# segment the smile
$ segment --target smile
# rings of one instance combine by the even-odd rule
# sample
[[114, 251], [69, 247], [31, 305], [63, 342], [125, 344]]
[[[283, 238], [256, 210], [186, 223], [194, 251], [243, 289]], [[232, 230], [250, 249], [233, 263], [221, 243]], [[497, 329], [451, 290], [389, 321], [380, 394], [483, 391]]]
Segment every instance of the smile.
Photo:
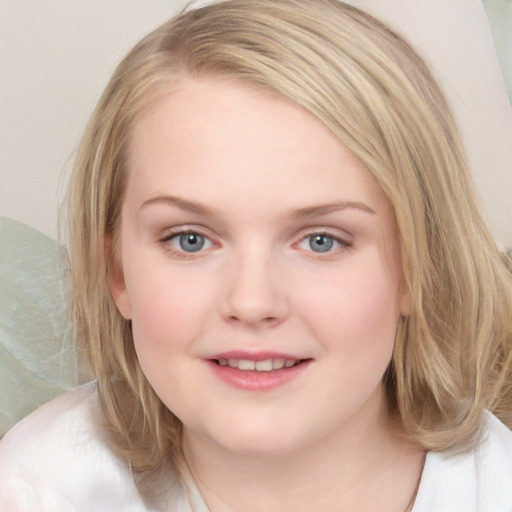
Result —
[[277, 358], [271, 358], [264, 360], [257, 361], [246, 359], [238, 359], [232, 358], [226, 359], [222, 358], [217, 360], [218, 365], [225, 367], [227, 366], [244, 371], [253, 371], [270, 372], [274, 370], [280, 370], [284, 368], [290, 368], [300, 363], [302, 360], [297, 360]]
[[214, 375], [229, 386], [246, 391], [269, 391], [285, 385], [299, 378], [302, 373], [308, 368], [314, 359], [309, 359], [295, 358], [289, 354], [266, 353], [250, 354], [244, 351], [232, 351], [234, 352], [219, 354], [206, 360]]

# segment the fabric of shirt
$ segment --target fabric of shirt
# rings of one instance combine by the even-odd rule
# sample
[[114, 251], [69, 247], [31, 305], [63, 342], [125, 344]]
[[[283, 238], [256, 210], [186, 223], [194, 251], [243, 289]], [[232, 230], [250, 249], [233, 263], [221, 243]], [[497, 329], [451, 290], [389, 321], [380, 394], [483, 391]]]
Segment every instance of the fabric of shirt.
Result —
[[[0, 511], [5, 512], [157, 512], [145, 503], [136, 487], [128, 464], [111, 451], [103, 433], [97, 388], [94, 382], [66, 393], [40, 408], [15, 426], [0, 442]], [[512, 512], [512, 432], [491, 414], [486, 414], [482, 440], [474, 449], [454, 455], [429, 452], [427, 456], [413, 512]], [[169, 475], [170, 496], [161, 510], [165, 512], [209, 512], [207, 507], [189, 474], [185, 486], [176, 475]]]

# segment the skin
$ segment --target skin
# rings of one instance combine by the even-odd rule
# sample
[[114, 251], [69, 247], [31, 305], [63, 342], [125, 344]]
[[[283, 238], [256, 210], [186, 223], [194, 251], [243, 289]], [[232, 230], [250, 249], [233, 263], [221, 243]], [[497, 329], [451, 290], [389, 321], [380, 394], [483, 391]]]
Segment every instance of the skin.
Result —
[[[183, 448], [191, 470], [211, 511], [294, 510], [404, 511], [417, 486], [423, 453], [403, 440], [399, 427], [388, 418], [381, 380], [391, 358], [398, 317], [407, 312], [407, 298], [400, 292], [401, 273], [393, 215], [388, 201], [367, 170], [321, 122], [296, 105], [254, 89], [221, 79], [186, 79], [140, 117], [133, 128], [128, 157], [128, 182], [122, 210], [120, 241], [121, 266], [112, 278], [112, 293], [122, 315], [132, 321], [135, 346], [141, 367], [158, 396], [184, 423]], [[243, 390], [219, 379], [211, 366], [212, 355], [233, 350], [249, 352], [278, 351], [309, 362], [289, 383], [267, 390]], [[200, 251], [189, 252], [179, 243], [182, 231], [196, 233], [204, 243]], [[333, 246], [326, 252], [319, 252], [314, 236], [324, 237], [320, 241]]]

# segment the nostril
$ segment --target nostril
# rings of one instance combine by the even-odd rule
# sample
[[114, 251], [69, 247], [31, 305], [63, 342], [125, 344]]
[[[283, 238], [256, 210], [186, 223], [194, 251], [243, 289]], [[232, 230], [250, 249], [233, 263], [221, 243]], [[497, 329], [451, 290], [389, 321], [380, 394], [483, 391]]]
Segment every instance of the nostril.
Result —
[[229, 315], [229, 321], [233, 323], [242, 323], [258, 325], [257, 324], [271, 325], [279, 322], [279, 318], [276, 316], [259, 316], [255, 314], [254, 315], [248, 314], [242, 314], [238, 315]]

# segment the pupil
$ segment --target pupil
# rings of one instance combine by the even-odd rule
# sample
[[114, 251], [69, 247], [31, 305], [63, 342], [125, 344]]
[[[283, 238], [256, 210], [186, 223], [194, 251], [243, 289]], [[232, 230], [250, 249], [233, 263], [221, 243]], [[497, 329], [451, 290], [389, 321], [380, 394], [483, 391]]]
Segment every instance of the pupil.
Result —
[[204, 243], [204, 237], [200, 235], [192, 233], [189, 233], [180, 235], [180, 246], [184, 251], [189, 252], [197, 252], [203, 247]]
[[333, 246], [334, 242], [332, 238], [324, 235], [315, 235], [310, 241], [310, 246], [313, 251], [320, 252], [326, 252], [330, 250]]

